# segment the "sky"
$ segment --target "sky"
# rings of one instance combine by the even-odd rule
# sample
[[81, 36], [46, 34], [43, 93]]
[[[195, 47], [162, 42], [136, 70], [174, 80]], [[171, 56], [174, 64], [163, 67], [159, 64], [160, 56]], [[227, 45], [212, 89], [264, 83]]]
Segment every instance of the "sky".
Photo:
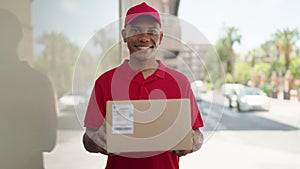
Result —
[[[33, 33], [34, 39], [35, 39], [44, 32], [57, 32], [65, 34], [69, 39], [72, 42], [78, 45], [82, 48], [94, 34], [97, 31], [108, 24], [117, 20], [118, 18], [118, 1], [114, 0], [90, 0], [86, 1], [80, 0], [34, 0], [32, 4], [32, 13]], [[34, 54], [41, 52], [42, 48], [35, 41], [34, 50]]]
[[224, 33], [224, 27], [233, 26], [239, 29], [239, 31], [242, 36], [241, 44], [234, 46], [238, 52], [245, 53], [251, 49], [259, 47], [264, 41], [271, 39], [273, 34], [278, 30], [281, 30], [285, 28], [296, 29], [294, 28], [300, 29], [300, 1], [296, 0], [250, 0], [252, 1], [244, 0], [212, 0], [208, 1], [204, 0], [180, 0], [179, 17], [194, 25], [201, 32], [208, 38], [211, 43], [215, 43]]
[[[238, 53], [244, 54], [251, 49], [259, 47], [262, 43], [271, 38], [276, 31], [285, 28], [296, 29], [300, 30], [300, 1], [296, 0], [215, 0], [181, 0], [180, 4], [178, 17], [194, 26], [213, 44], [224, 34], [224, 28], [230, 26], [238, 28], [242, 38], [241, 44], [233, 46]], [[73, 42], [83, 47], [95, 32], [109, 24], [115, 22], [118, 18], [118, 0], [90, 0], [86, 1], [80, 0], [35, 0], [32, 4], [33, 28], [34, 38], [40, 35], [44, 32], [59, 32], [63, 33]], [[39, 53], [42, 49], [35, 43], [34, 53]]]

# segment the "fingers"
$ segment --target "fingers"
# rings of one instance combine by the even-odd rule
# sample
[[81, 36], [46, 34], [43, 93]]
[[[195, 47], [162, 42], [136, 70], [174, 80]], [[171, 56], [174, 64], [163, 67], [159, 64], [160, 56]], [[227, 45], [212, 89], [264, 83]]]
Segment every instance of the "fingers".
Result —
[[112, 156], [118, 155], [121, 153], [111, 153], [107, 152], [106, 135], [106, 127], [107, 126], [103, 125], [97, 130], [88, 128], [87, 127], [86, 134], [92, 142], [93, 144], [93, 152], [100, 153], [105, 155]]
[[192, 130], [192, 136], [191, 140], [192, 144], [192, 150], [178, 150], [170, 151], [174, 154], [180, 157], [196, 151], [200, 149], [202, 145], [203, 139], [203, 135], [200, 131], [200, 130], [196, 129], [198, 130]]
[[98, 150], [98, 154], [99, 153], [106, 155], [110, 155], [109, 154], [106, 150], [101, 147], [97, 146]]
[[196, 144], [193, 145], [193, 150], [191, 151], [195, 152], [199, 150], [201, 148], [202, 144], [200, 143]]
[[108, 155], [108, 153], [106, 151], [107, 147], [106, 142], [106, 132], [105, 132], [106, 130], [105, 125], [102, 125], [98, 130], [88, 129], [86, 132], [89, 137], [97, 146], [97, 148], [100, 153]]
[[112, 156], [120, 155], [120, 153], [116, 152], [114, 153], [110, 153], [107, 155]]
[[180, 157], [184, 156], [192, 152], [192, 150], [174, 150], [176, 151], [171, 151], [172, 153]]
[[93, 137], [92, 140], [96, 143], [94, 144], [98, 144], [96, 145], [106, 150], [107, 148], [106, 144], [106, 140], [103, 139], [103, 138], [96, 136], [97, 137]]
[[180, 157], [180, 154], [179, 150], [175, 150], [177, 151], [172, 151], [170, 152]]
[[194, 131], [193, 132], [193, 150], [192, 148], [193, 152], [194, 152], [200, 149], [202, 145], [203, 139], [203, 134], [198, 130]]
[[192, 150], [194, 151], [198, 151], [196, 150], [200, 149], [199, 144], [199, 135], [198, 137], [195, 133], [193, 136], [193, 146]]

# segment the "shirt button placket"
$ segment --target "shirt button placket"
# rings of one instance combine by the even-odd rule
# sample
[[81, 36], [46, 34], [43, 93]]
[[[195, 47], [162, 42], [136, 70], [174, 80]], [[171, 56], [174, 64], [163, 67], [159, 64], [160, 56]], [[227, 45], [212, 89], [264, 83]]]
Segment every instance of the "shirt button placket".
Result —
[[146, 85], [145, 82], [146, 81], [142, 82], [140, 89], [140, 99], [148, 99], [149, 92], [148, 91], [145, 85]]

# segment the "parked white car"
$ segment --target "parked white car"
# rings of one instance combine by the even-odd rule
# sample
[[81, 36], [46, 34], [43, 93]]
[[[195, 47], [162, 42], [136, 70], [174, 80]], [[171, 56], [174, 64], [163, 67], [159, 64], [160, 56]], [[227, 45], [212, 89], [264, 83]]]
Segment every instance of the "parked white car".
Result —
[[200, 101], [201, 99], [201, 93], [205, 93], [207, 90], [206, 84], [202, 81], [201, 80], [197, 80], [193, 82], [192, 81], [191, 86], [192, 90], [195, 97], [197, 101]]
[[222, 90], [222, 94], [227, 98], [229, 102], [229, 106], [230, 108], [238, 106], [237, 105], [237, 96], [240, 92], [241, 89], [245, 88], [245, 86], [241, 84], [233, 83], [225, 83], [227, 84], [223, 84], [221, 90]]
[[88, 102], [89, 96], [89, 91], [85, 90], [73, 90], [75, 91], [70, 91], [64, 94], [63, 96], [59, 98], [59, 107], [60, 111], [74, 111], [75, 109], [75, 107], [82, 106], [83, 106]]
[[268, 96], [261, 90], [257, 88], [253, 88], [247, 87], [242, 89], [241, 89], [239, 94], [237, 96], [237, 107], [239, 111], [259, 110], [264, 110], [269, 111], [270, 107], [270, 100]]

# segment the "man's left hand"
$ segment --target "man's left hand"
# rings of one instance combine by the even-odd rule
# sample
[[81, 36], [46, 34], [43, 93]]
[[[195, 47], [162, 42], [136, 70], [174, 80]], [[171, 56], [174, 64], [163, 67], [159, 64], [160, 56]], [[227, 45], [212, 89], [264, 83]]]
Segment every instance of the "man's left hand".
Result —
[[192, 131], [192, 139], [193, 145], [192, 150], [178, 150], [170, 151], [174, 154], [175, 154], [180, 157], [199, 150], [201, 148], [203, 141], [203, 135], [199, 129], [197, 129]]

